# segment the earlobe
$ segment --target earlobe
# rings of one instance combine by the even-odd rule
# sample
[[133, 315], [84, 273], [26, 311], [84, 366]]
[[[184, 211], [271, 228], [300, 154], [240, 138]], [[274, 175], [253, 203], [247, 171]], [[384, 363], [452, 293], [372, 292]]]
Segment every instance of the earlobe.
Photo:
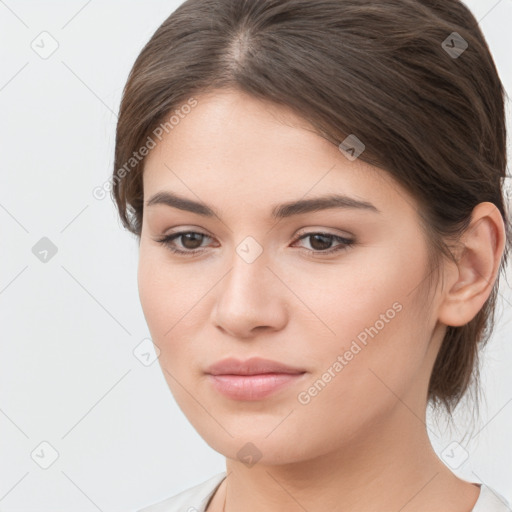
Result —
[[482, 307], [491, 293], [499, 268], [505, 244], [505, 231], [503, 219], [498, 209], [494, 204], [487, 202], [482, 202], [473, 209], [471, 222], [461, 238], [462, 248], [458, 258], [457, 267], [449, 270], [448, 283], [439, 310], [439, 321], [447, 325], [455, 327], [464, 325], [471, 321]]

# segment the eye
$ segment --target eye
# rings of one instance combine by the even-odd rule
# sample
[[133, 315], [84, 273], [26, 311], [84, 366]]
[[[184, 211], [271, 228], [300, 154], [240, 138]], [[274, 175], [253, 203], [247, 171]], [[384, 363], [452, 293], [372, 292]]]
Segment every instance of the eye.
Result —
[[[190, 256], [204, 251], [202, 244], [206, 239], [211, 239], [210, 236], [200, 232], [190, 231], [180, 231], [182, 232], [173, 233], [155, 240], [164, 246], [174, 253], [181, 255], [186, 255]], [[309, 232], [300, 236], [295, 242], [310, 238], [312, 249], [303, 248], [308, 254], [319, 255], [332, 254], [347, 249], [355, 244], [355, 240], [328, 233], [318, 232]], [[175, 244], [179, 239], [181, 242], [181, 248]], [[338, 242], [338, 245], [332, 246], [332, 242]]]
[[[310, 232], [304, 234], [298, 238], [298, 241], [305, 239], [310, 238], [310, 244], [313, 249], [305, 249], [307, 253], [315, 255], [332, 254], [347, 249], [355, 244], [355, 240], [328, 233], [318, 232]], [[333, 247], [332, 246], [333, 241], [337, 241], [339, 244]]]
[[[189, 231], [183, 231], [171, 234], [156, 240], [157, 242], [162, 244], [174, 253], [186, 255], [196, 254], [197, 253], [202, 252], [201, 245], [205, 238], [212, 238], [207, 235], [199, 232]], [[185, 250], [176, 247], [175, 240], [179, 240], [180, 238], [182, 242], [182, 246]]]

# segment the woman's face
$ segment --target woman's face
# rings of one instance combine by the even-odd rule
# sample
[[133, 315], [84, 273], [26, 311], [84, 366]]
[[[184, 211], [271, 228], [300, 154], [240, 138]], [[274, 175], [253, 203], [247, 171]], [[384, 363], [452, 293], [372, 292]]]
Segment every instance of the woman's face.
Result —
[[[427, 279], [427, 243], [421, 231], [415, 201], [384, 172], [351, 157], [315, 133], [311, 126], [287, 110], [235, 91], [222, 91], [196, 97], [197, 103], [148, 154], [144, 172], [144, 209], [138, 278], [141, 303], [166, 380], [180, 408], [207, 443], [226, 457], [243, 459], [248, 454], [261, 463], [276, 464], [304, 460], [348, 446], [349, 441], [368, 439], [373, 433], [396, 432], [413, 424], [425, 429], [418, 417], [423, 418], [428, 381], [442, 334], [436, 317], [437, 293], [426, 312], [421, 299]], [[268, 377], [211, 377], [208, 367], [228, 357], [245, 361], [253, 356], [268, 359], [293, 367], [295, 375]], [[327, 207], [309, 208], [310, 201], [337, 195], [345, 197]], [[179, 232], [196, 233], [176, 237], [166, 245], [157, 240]], [[171, 194], [184, 200], [173, 203], [162, 194]], [[282, 206], [305, 201], [304, 206]], [[189, 254], [172, 253], [171, 247]]]

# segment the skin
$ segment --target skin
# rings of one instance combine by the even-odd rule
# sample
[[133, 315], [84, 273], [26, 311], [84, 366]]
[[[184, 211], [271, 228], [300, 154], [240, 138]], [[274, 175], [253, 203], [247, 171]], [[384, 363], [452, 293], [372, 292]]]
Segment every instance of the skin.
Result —
[[[343, 503], [343, 512], [382, 511], [470, 511], [478, 497], [479, 487], [455, 476], [433, 452], [425, 422], [428, 380], [447, 325], [464, 325], [475, 316], [491, 292], [504, 246], [504, 226], [497, 207], [487, 202], [476, 206], [456, 264], [445, 259], [440, 269], [443, 280], [426, 301], [427, 239], [421, 229], [415, 200], [386, 173], [357, 159], [352, 161], [287, 108], [264, 102], [235, 90], [221, 90], [197, 96], [198, 105], [167, 134], [147, 156], [144, 173], [144, 209], [138, 274], [139, 296], [152, 337], [160, 352], [159, 362], [170, 389], [188, 420], [211, 447], [226, 457], [227, 476], [209, 503], [208, 512], [226, 511], [307, 512], [331, 510]], [[303, 378], [260, 401], [231, 400], [215, 390], [204, 371], [208, 365], [230, 356], [243, 359], [258, 355], [306, 370]], [[372, 326], [397, 302], [403, 308], [355, 355], [307, 405], [299, 402], [297, 396], [319, 379], [365, 328]], [[338, 207], [276, 220], [269, 214], [275, 204], [321, 196], [335, 192], [372, 203], [380, 211]], [[207, 217], [161, 204], [146, 206], [148, 199], [164, 190], [213, 207], [220, 217]], [[299, 239], [300, 235], [322, 231], [356, 240], [355, 244], [329, 256], [321, 255], [321, 244], [312, 237]], [[208, 235], [194, 244], [182, 236], [173, 244], [184, 251], [199, 247], [204, 252], [192, 256], [175, 254], [156, 240], [176, 231], [193, 231]], [[237, 254], [236, 247], [250, 235], [264, 250], [251, 264]], [[248, 441], [257, 447], [262, 457], [250, 467], [236, 455]], [[337, 239], [328, 238], [323, 247], [339, 246]]]

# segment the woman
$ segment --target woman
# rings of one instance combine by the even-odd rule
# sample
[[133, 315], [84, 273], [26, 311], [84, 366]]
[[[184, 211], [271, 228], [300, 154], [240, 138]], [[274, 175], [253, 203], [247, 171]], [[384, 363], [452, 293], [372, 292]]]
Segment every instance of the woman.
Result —
[[511, 511], [505, 499], [490, 487], [458, 478], [447, 465], [448, 457], [461, 457], [465, 447], [455, 441], [442, 461], [432, 449], [425, 422], [428, 403], [451, 413], [469, 388], [477, 366], [478, 351], [490, 334], [500, 272], [504, 272], [510, 229], [502, 190], [506, 166], [506, 137], [503, 88], [484, 38], [471, 12], [458, 0], [384, 0], [187, 0], [160, 26], [135, 62], [124, 91], [117, 130], [113, 195], [124, 225], [138, 237], [140, 248], [138, 280], [141, 303], [165, 378], [182, 411], [209, 445], [226, 457], [226, 471], [144, 511], [272, 512], [277, 511]]

